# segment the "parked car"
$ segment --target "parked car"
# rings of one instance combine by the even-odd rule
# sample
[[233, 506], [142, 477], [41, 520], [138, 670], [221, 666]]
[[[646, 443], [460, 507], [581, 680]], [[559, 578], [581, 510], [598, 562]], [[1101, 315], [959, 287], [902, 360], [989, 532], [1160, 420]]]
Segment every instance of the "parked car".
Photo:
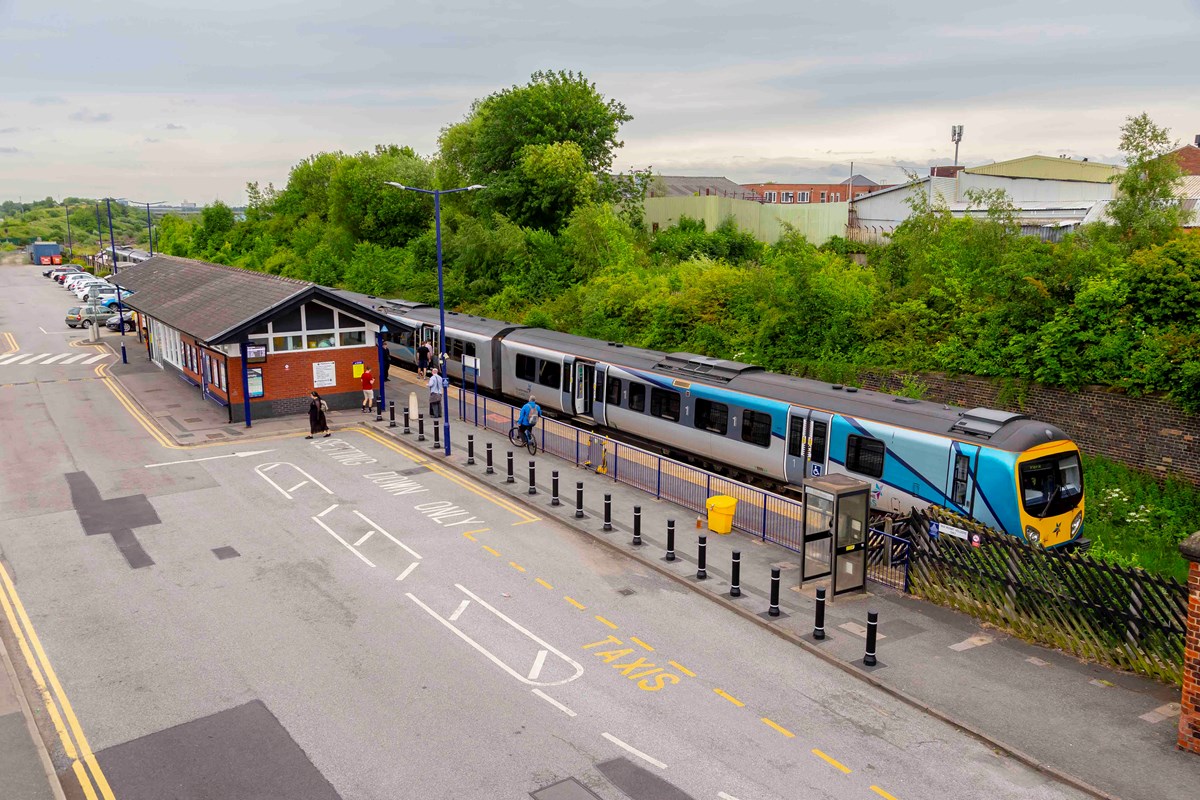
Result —
[[73, 306], [67, 310], [65, 321], [68, 326], [72, 328], [81, 327], [86, 329], [92, 325], [105, 323], [109, 317], [113, 315], [112, 311], [106, 308], [98, 308], [94, 310], [88, 307]]
[[91, 280], [89, 281], [81, 281], [77, 282], [73, 285], [72, 290], [78, 299], [85, 301], [88, 299], [88, 295], [95, 292], [101, 291], [107, 287], [112, 288], [106, 282], [99, 280]]
[[[102, 295], [97, 302], [107, 308], [114, 309], [117, 307], [118, 303], [117, 295], [114, 293]], [[122, 290], [121, 295], [122, 306], [131, 294]]]
[[52, 278], [61, 285], [65, 285], [66, 280], [76, 278], [80, 276], [88, 276], [90, 274], [76, 268], [74, 269], [65, 271], [56, 275], [52, 275]]
[[116, 297], [116, 289], [108, 284], [93, 284], [86, 286], [81, 296], [77, 291], [77, 296], [86, 303], [90, 303], [94, 298], [98, 301], [105, 299], [109, 296]]
[[101, 279], [87, 273], [78, 274], [66, 276], [63, 281], [63, 287], [69, 290], [73, 290], [83, 283], [99, 282]]
[[44, 277], [55, 278], [60, 274], [67, 272], [71, 272], [80, 271], [78, 266], [74, 265], [64, 265], [62, 266], [54, 266], [42, 272]]
[[133, 331], [136, 329], [137, 321], [137, 315], [135, 311], [127, 310], [117, 314], [112, 315], [105, 323], [106, 327], [114, 332], [120, 330], [124, 322], [124, 330]]

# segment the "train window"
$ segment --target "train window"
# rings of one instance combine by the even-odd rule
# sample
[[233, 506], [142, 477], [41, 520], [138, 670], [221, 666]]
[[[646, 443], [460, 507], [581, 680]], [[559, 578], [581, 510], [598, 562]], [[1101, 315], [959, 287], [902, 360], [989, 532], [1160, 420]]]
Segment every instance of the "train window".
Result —
[[612, 406], [621, 406], [622, 384], [621, 379], [609, 377], [607, 380], [607, 403]]
[[645, 385], [638, 383], [630, 382], [629, 387], [629, 409], [636, 412], [644, 412], [645, 408]]
[[728, 429], [728, 406], [721, 403], [716, 403], [706, 399], [697, 399], [695, 409], [695, 427], [725, 436]]
[[744, 409], [742, 421], [741, 436], [742, 440], [762, 447], [770, 447], [772, 418], [769, 414]]
[[555, 362], [542, 360], [539, 365], [538, 383], [545, 386], [557, 389], [561, 388], [561, 365]]
[[516, 375], [518, 379], [529, 381], [534, 381], [536, 374], [536, 361], [533, 357], [522, 354], [517, 354], [516, 359]]
[[805, 417], [795, 416], [790, 419], [789, 425], [788, 444], [788, 455], [797, 458], [804, 458], [804, 431]]
[[810, 458], [810, 462], [823, 464], [826, 458], [828, 423], [824, 421], [814, 421], [812, 427], [812, 438]]
[[464, 344], [462, 340], [448, 337], [449, 351], [449, 359], [456, 361], [461, 361], [464, 349]]
[[970, 458], [966, 455], [959, 453], [955, 456], [952, 490], [952, 502], [960, 507], [964, 507], [967, 497]]
[[391, 341], [404, 347], [414, 347], [414, 332], [410, 329], [402, 329], [391, 334]]
[[651, 388], [651, 414], [658, 417], [674, 421], [678, 421], [680, 414], [680, 397], [677, 392], [655, 388]]
[[853, 435], [849, 435], [847, 443], [846, 469], [862, 474], [877, 478], [882, 476], [884, 469], [885, 446], [883, 442], [877, 439]]
[[464, 349], [465, 354], [472, 357], [476, 356], [476, 344], [473, 342], [465, 342]]

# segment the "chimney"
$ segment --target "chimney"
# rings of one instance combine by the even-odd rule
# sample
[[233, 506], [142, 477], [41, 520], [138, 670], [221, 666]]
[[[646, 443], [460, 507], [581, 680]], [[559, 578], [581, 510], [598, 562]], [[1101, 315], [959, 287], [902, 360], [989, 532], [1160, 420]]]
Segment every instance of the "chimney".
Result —
[[1200, 147], [1200, 134], [1195, 135], [1195, 146]]

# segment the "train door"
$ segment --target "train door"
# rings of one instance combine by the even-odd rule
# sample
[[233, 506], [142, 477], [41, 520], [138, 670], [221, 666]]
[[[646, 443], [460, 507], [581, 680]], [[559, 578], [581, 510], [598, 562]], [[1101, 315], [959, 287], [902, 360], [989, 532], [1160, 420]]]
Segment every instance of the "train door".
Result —
[[605, 393], [607, 384], [606, 380], [608, 365], [597, 363], [593, 378], [594, 384], [592, 417], [598, 424], [603, 425], [607, 424], [606, 403], [606, 397]]
[[809, 415], [808, 426], [807, 457], [805, 467], [805, 476], [810, 477], [818, 477], [828, 473], [828, 446], [831, 423], [831, 414], [822, 411], [812, 410]]
[[593, 416], [594, 393], [596, 366], [593, 362], [585, 362], [577, 360], [574, 366], [575, 371], [574, 388], [574, 409], [576, 415]]
[[804, 408], [792, 407], [788, 411], [787, 440], [784, 475], [787, 482], [796, 485], [802, 484], [808, 474], [805, 469], [807, 453], [807, 430], [809, 410]]
[[978, 446], [954, 441], [950, 449], [946, 481], [946, 505], [952, 510], [972, 516], [973, 503], [975, 494], [974, 476], [976, 473], [979, 450]]

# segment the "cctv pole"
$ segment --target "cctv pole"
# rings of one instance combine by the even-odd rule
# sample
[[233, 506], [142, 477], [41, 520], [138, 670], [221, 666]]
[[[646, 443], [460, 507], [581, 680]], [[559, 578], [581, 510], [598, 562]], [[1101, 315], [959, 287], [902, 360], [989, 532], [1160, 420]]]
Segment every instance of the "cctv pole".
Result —
[[[121, 295], [120, 283], [116, 284], [117, 290], [117, 303], [119, 322], [119, 327], [121, 338], [121, 347], [122, 363], [127, 364], [127, 353], [124, 339], [125, 335], [125, 325], [124, 310]], [[108, 214], [108, 221], [110, 232], [110, 236], [111, 252], [113, 261], [112, 270], [112, 274], [115, 278], [117, 274], [117, 260], [111, 213], [111, 200], [106, 198], [106, 206]]]

